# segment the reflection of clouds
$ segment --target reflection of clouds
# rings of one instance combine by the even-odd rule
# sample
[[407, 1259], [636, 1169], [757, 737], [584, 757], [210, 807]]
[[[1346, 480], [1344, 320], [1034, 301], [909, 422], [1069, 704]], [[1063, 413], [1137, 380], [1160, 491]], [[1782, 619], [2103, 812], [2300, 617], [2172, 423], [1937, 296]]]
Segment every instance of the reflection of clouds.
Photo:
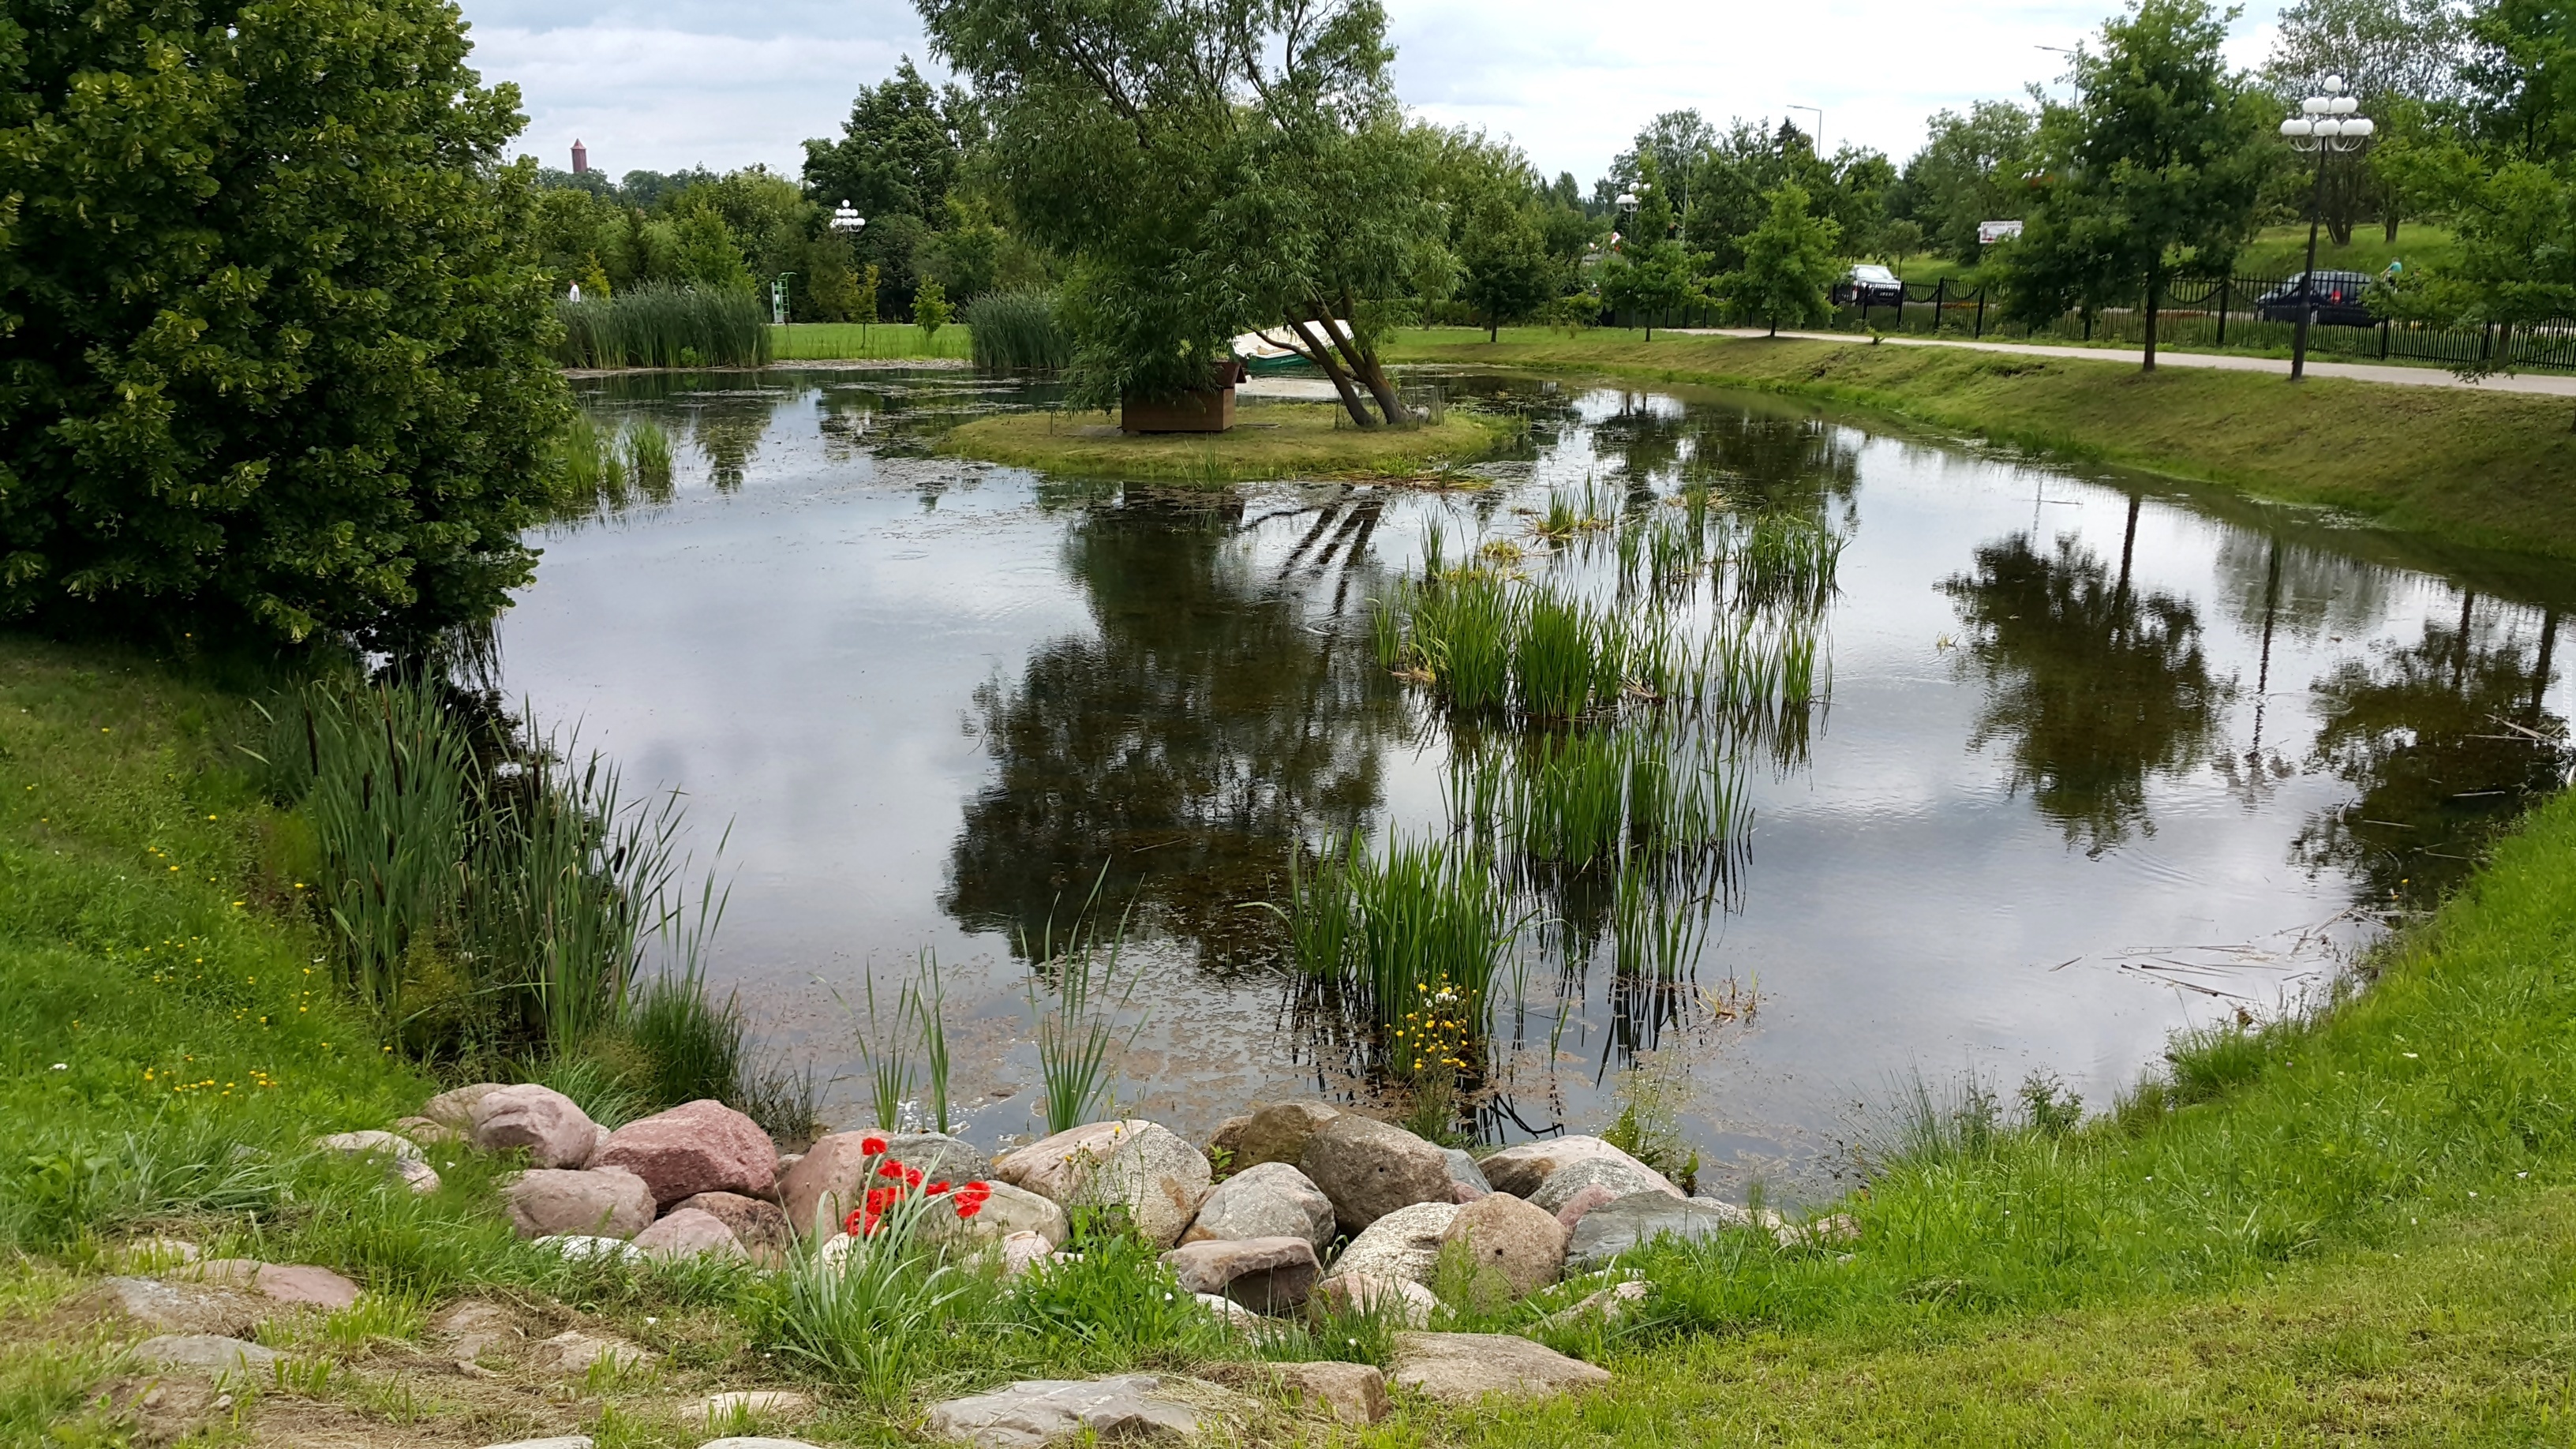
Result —
[[2237, 627], [2259, 637], [2266, 627], [2310, 641], [2320, 635], [2359, 635], [2380, 627], [2391, 607], [2400, 576], [2397, 570], [2365, 560], [2234, 528], [2213, 527], [2217, 601]]

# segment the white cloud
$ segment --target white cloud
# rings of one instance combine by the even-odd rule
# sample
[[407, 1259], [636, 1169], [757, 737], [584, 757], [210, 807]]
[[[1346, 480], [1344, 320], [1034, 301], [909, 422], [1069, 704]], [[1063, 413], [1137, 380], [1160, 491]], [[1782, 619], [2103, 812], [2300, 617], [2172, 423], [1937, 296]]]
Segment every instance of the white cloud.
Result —
[[[1926, 116], [1976, 99], [2010, 97], [2062, 70], [2061, 49], [2096, 30], [2110, 7], [2104, 0], [2012, 0], [1933, 11], [1891, 0], [1833, 0], [1785, 9], [1645, 0], [1610, 13], [1534, 0], [1391, 0], [1398, 90], [1418, 116], [1512, 136], [1548, 176], [1569, 169], [1587, 187], [1642, 124], [1661, 111], [1693, 107], [1714, 120], [1783, 116], [1790, 105], [1821, 107], [1827, 146], [1856, 141], [1903, 159], [1919, 142]], [[519, 149], [560, 167], [576, 137], [587, 142], [594, 165], [609, 171], [765, 164], [794, 175], [805, 138], [835, 134], [857, 89], [883, 79], [906, 53], [934, 78], [916, 13], [900, 0], [793, 0], [752, 8], [688, 0], [642, 12], [624, 0], [466, 0], [485, 79], [516, 81], [531, 120]], [[2239, 65], [2256, 63], [2269, 43], [2273, 5], [2261, 5], [2239, 21], [2228, 54]]]

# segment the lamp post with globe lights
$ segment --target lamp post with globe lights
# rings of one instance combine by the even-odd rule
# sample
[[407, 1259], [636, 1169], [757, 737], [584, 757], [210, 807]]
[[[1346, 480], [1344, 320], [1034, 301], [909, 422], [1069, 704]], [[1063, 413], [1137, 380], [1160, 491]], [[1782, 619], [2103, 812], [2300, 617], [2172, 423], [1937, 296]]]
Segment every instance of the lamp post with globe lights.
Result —
[[2366, 147], [2376, 127], [2373, 121], [2357, 114], [2359, 101], [2348, 94], [2342, 77], [2329, 74], [2320, 85], [2321, 94], [2302, 99], [2300, 113], [2283, 120], [2278, 130], [2296, 152], [2317, 156], [2317, 169], [2311, 199], [2311, 227], [2299, 292], [2299, 310], [2295, 324], [2293, 365], [2290, 374], [2292, 381], [2303, 379], [2316, 288], [2315, 269], [2323, 187], [2328, 159], [2333, 155], [2356, 153]]
[[[827, 225], [835, 233], [854, 240], [866, 224], [865, 218], [861, 217], [847, 199], [843, 199], [831, 215]], [[863, 321], [863, 351], [868, 337], [868, 325]]]

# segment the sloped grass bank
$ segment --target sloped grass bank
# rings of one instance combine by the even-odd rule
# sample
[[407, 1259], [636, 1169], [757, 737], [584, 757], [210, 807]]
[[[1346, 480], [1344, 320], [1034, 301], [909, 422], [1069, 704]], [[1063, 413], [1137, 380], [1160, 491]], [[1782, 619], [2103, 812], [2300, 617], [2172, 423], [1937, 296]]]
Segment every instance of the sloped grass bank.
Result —
[[1584, 370], [1647, 382], [1738, 387], [1849, 401], [1949, 430], [2224, 485], [2263, 499], [2344, 509], [2389, 528], [2463, 545], [2576, 559], [2576, 403], [2556, 398], [2314, 379], [2294, 385], [2274, 375], [2174, 368], [2145, 375], [2134, 365], [1951, 349], [1660, 334], [1649, 344], [1637, 333], [1506, 329], [1496, 344], [1471, 329], [1426, 329], [1397, 334], [1386, 350], [1390, 361]]
[[[1658, 1294], [1629, 1322], [1589, 1348], [1618, 1374], [1610, 1391], [1581, 1400], [1468, 1414], [1413, 1405], [1363, 1437], [1376, 1444], [1771, 1443], [2531, 1443], [2563, 1440], [2576, 1412], [2576, 799], [2543, 807], [2437, 918], [2379, 957], [2371, 985], [2308, 1024], [2222, 1031], [2177, 1044], [2165, 1077], [2082, 1124], [2055, 1098], [1930, 1100], [1852, 1204], [1860, 1242], [1782, 1249], [1754, 1233], [1646, 1258]], [[834, 1369], [796, 1361], [779, 1290], [724, 1266], [639, 1272], [565, 1264], [514, 1240], [492, 1204], [493, 1159], [434, 1147], [445, 1188], [427, 1199], [387, 1190], [377, 1167], [302, 1152], [318, 1131], [384, 1125], [431, 1090], [317, 981], [323, 944], [296, 905], [294, 821], [264, 804], [227, 744], [246, 704], [146, 660], [0, 637], [0, 1251], [0, 1437], [120, 1444], [143, 1430], [97, 1395], [129, 1378], [114, 1337], [74, 1310], [124, 1237], [167, 1229], [226, 1253], [336, 1267], [392, 1306], [375, 1330], [350, 1320], [297, 1349], [357, 1369], [246, 1403], [233, 1441], [486, 1442], [580, 1426], [616, 1444], [696, 1444], [668, 1418], [675, 1399], [717, 1387], [795, 1386], [827, 1392], [827, 1413], [795, 1432], [816, 1442], [888, 1442], [908, 1416]], [[1103, 1241], [1097, 1278], [990, 1302], [976, 1334], [930, 1333], [927, 1388], [1142, 1365], [1179, 1368], [1244, 1349], [1211, 1342], [1204, 1320], [1166, 1310], [1150, 1258]], [[511, 1302], [538, 1324], [612, 1330], [664, 1355], [653, 1374], [579, 1384], [460, 1378], [405, 1343], [422, 1313], [467, 1291]], [[896, 1329], [853, 1319], [852, 1343]]]
[[1103, 414], [1035, 411], [998, 414], [960, 424], [939, 444], [942, 452], [1073, 476], [1222, 485], [1238, 481], [1304, 477], [1347, 478], [1411, 478], [1483, 458], [1520, 434], [1515, 420], [1463, 409], [1451, 409], [1442, 422], [1412, 428], [1363, 430], [1336, 425], [1342, 410], [1332, 405], [1262, 402], [1240, 406], [1237, 427], [1225, 433], [1124, 435]]

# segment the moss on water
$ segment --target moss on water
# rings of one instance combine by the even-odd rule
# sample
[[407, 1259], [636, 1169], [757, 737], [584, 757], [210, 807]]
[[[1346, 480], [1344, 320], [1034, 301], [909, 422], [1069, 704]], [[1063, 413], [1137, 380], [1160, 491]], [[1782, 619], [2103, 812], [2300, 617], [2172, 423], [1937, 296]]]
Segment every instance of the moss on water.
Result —
[[976, 419], [953, 429], [939, 446], [955, 455], [1068, 475], [1215, 485], [1292, 477], [1399, 478], [1422, 476], [1482, 458], [1518, 435], [1516, 420], [1466, 409], [1451, 409], [1443, 422], [1410, 428], [1357, 429], [1347, 426], [1341, 408], [1325, 404], [1249, 402], [1238, 405], [1236, 427], [1227, 433], [1125, 435], [1108, 416], [1095, 413], [1013, 412]]

